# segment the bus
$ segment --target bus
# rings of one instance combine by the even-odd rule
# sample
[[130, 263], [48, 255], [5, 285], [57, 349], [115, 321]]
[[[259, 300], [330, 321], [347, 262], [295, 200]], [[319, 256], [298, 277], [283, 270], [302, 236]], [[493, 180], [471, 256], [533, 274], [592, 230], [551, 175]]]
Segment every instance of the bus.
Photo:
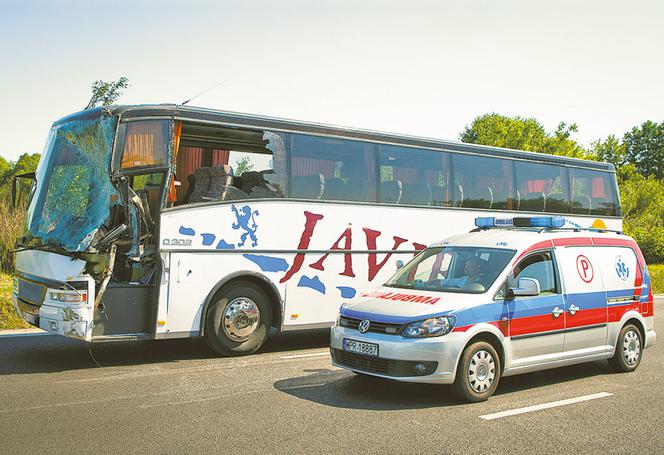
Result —
[[13, 298], [17, 313], [29, 323], [51, 333], [91, 341], [204, 337], [213, 349], [223, 355], [249, 354], [259, 349], [270, 332], [330, 327], [343, 303], [382, 284], [403, 264], [432, 242], [473, 229], [476, 216], [556, 214], [565, 218], [566, 227], [622, 230], [621, 209], [614, 167], [610, 164], [520, 151], [177, 105], [108, 106], [81, 111], [54, 122], [28, 198], [25, 231], [17, 243]]

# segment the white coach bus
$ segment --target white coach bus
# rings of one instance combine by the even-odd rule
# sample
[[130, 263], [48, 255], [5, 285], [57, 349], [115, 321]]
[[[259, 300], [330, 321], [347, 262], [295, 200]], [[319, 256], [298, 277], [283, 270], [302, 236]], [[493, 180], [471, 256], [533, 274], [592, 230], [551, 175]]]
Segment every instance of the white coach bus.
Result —
[[18, 313], [29, 323], [51, 332], [88, 341], [203, 336], [217, 352], [227, 355], [251, 354], [263, 344], [271, 328], [284, 331], [332, 326], [340, 305], [362, 292], [379, 286], [395, 272], [398, 262], [407, 261], [431, 242], [473, 229], [476, 216], [564, 214], [569, 227], [621, 230], [621, 212], [614, 168], [609, 164], [511, 150], [172, 105], [106, 107], [79, 112], [54, 123], [29, 196], [25, 234], [18, 240], [13, 298]]

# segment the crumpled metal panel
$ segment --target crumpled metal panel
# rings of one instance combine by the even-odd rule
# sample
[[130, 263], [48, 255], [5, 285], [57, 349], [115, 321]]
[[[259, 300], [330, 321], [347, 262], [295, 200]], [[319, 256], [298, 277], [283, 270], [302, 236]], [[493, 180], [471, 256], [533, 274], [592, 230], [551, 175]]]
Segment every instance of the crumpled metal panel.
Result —
[[117, 117], [103, 114], [96, 118], [71, 121], [55, 125], [51, 131], [45, 153], [40, 162], [37, 172], [37, 187], [28, 209], [26, 227], [26, 237], [40, 239], [42, 244], [58, 247], [70, 252], [86, 251], [98, 235], [100, 227], [108, 220], [111, 206], [121, 204], [121, 194], [110, 181], [110, 165], [117, 122]]

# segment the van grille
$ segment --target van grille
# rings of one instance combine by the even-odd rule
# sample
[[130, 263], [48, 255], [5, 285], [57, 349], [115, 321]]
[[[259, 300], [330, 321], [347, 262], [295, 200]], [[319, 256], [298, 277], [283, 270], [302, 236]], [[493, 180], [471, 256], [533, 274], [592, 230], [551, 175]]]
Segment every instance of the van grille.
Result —
[[[347, 367], [354, 370], [362, 371], [396, 377], [420, 376], [432, 374], [438, 368], [438, 362], [432, 361], [406, 361], [367, 356], [341, 350], [335, 348], [331, 348], [331, 352], [333, 359], [336, 363]], [[419, 363], [425, 365], [426, 369], [423, 373], [415, 374], [414, 366]]]
[[[385, 323], [370, 321], [368, 332], [387, 334], [393, 334], [395, 335], [400, 333], [402, 328], [401, 324], [395, 324]], [[363, 320], [359, 319], [345, 317], [341, 317], [339, 325], [345, 327], [356, 330], [358, 330], [359, 323]]]

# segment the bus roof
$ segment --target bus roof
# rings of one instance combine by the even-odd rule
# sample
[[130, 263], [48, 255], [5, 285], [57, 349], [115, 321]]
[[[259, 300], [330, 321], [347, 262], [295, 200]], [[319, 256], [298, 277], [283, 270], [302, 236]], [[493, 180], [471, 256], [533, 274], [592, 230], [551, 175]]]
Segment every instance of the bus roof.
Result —
[[[345, 127], [242, 113], [190, 106], [186, 105], [165, 104], [147, 105], [121, 105], [104, 107], [109, 111], [126, 119], [164, 117], [193, 122], [258, 128], [279, 131], [304, 133], [323, 136], [332, 136], [360, 140], [450, 151], [506, 158], [510, 158], [601, 170], [615, 173], [613, 164], [540, 153], [431, 138]], [[97, 108], [89, 111], [82, 111], [65, 117], [55, 122], [57, 124], [99, 112], [102, 108]]]

